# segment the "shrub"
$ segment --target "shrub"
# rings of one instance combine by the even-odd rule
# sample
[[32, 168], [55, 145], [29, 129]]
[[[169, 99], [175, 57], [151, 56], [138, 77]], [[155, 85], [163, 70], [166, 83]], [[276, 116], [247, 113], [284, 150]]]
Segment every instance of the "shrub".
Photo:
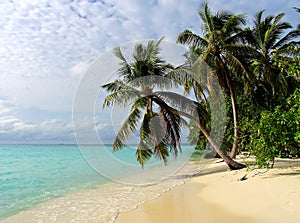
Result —
[[300, 89], [298, 89], [287, 99], [285, 104], [280, 106], [276, 106], [273, 112], [267, 111], [266, 110], [262, 112], [259, 122], [253, 126], [251, 137], [250, 140], [251, 153], [256, 156], [256, 161], [259, 167], [269, 167], [274, 161], [275, 157], [297, 157], [300, 155], [300, 151], [299, 147], [300, 143], [300, 124], [299, 126], [300, 118]]

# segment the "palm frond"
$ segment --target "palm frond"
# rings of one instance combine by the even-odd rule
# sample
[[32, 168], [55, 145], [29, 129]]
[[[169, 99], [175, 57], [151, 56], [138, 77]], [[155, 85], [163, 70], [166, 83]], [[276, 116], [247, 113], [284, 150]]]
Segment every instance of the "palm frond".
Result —
[[136, 156], [137, 160], [141, 165], [143, 168], [146, 162], [147, 161], [152, 157], [153, 153], [150, 147], [145, 143], [141, 140], [139, 143], [138, 148], [137, 146]]
[[117, 90], [105, 97], [103, 104], [102, 103], [102, 108], [109, 107], [113, 105], [116, 105], [125, 106], [130, 102], [134, 101], [134, 100], [139, 98], [141, 94], [140, 93], [140, 92], [133, 88], [131, 88], [128, 86], [125, 88], [124, 88]]
[[172, 106], [174, 110], [169, 110], [175, 113], [177, 113], [177, 111], [182, 111], [186, 113], [191, 114], [190, 115], [200, 119], [202, 123], [207, 122], [210, 120], [210, 116], [208, 110], [207, 105], [203, 103], [199, 103], [183, 96], [174, 92], [155, 92], [155, 99], [152, 99], [156, 102], [154, 103], [159, 103], [160, 106], [168, 106], [167, 103], [168, 103]]
[[115, 92], [122, 89], [123, 88], [127, 88], [127, 87], [122, 81], [118, 80], [116, 80], [116, 81], [105, 84], [100, 87], [103, 88], [107, 91], [110, 92]]
[[[165, 133], [163, 130], [163, 126], [159, 118], [157, 113], [151, 114], [148, 111], [144, 116], [143, 121], [141, 125], [140, 132], [140, 144], [137, 150], [137, 157], [139, 162], [143, 165], [144, 165], [147, 160], [150, 159], [151, 155], [153, 154], [158, 158], [163, 160], [166, 165], [167, 163], [167, 157], [169, 156], [168, 147], [166, 143], [165, 145]], [[146, 150], [144, 151], [141, 150]]]
[[205, 3], [204, 6], [204, 8], [202, 12], [198, 12], [198, 14], [203, 21], [204, 23], [205, 31], [210, 32], [212, 32], [214, 29], [214, 25], [212, 17], [212, 14], [208, 5], [208, 3]]
[[283, 48], [287, 48], [288, 46], [293, 44], [293, 42], [289, 42], [294, 39], [295, 39], [295, 38], [300, 36], [300, 31], [298, 30], [293, 30], [288, 33], [275, 44], [273, 48], [277, 48], [281, 49]]
[[153, 149], [153, 154], [158, 158], [164, 161], [165, 164], [167, 164], [167, 157], [169, 156], [169, 152], [168, 147], [170, 143], [169, 143], [167, 135], [169, 134], [165, 128], [165, 126], [169, 124], [164, 122], [166, 121], [162, 119], [161, 118], [161, 114], [155, 113], [151, 120], [149, 124], [151, 134], [149, 138]]
[[194, 46], [198, 48], [203, 47], [204, 45], [204, 47], [208, 46], [208, 42], [203, 38], [201, 37], [189, 30], [184, 30], [183, 32], [178, 35], [176, 43], [181, 43], [181, 44]]
[[[227, 46], [227, 50], [224, 51], [224, 53], [226, 57], [226, 63], [227, 63], [229, 68], [239, 74], [243, 74], [247, 75], [248, 74], [247, 67], [242, 63], [240, 59], [234, 56], [239, 54], [233, 54], [231, 50], [229, 49], [232, 49], [234, 47], [235, 49], [235, 50], [239, 50], [240, 49], [236, 49], [237, 47], [237, 46]], [[245, 48], [243, 47], [241, 46], [241, 48]]]
[[154, 155], [158, 158], [162, 160], [163, 160], [163, 161], [166, 166], [167, 162], [167, 159], [169, 155], [169, 150], [167, 144], [166, 145], [163, 141], [159, 142], [156, 146], [155, 144], [154, 151]]
[[124, 56], [123, 55], [122, 51], [121, 50], [120, 46], [116, 46], [118, 47], [114, 48], [114, 52], [115, 56], [121, 60], [123, 62], [127, 63], [127, 62]]
[[237, 33], [242, 30], [241, 29], [240, 25], [245, 25], [246, 23], [245, 15], [243, 14], [238, 14], [234, 15], [230, 15], [225, 21], [225, 23], [221, 28], [222, 30], [225, 35], [226, 36], [230, 37], [232, 34], [233, 33]]
[[285, 15], [285, 13], [280, 13], [274, 18], [273, 23], [274, 24], [279, 24], [279, 22]]
[[[164, 132], [165, 134], [163, 140], [159, 143], [159, 147], [160, 149], [165, 148], [166, 144], [170, 147], [170, 151], [176, 156], [177, 156], [179, 150], [181, 152], [180, 140], [181, 136], [180, 127], [181, 123], [181, 119], [179, 114], [172, 108], [168, 106], [168, 105], [157, 98], [156, 97], [155, 102], [159, 104], [160, 110], [160, 117], [164, 124]], [[167, 153], [161, 153], [161, 151], [159, 151], [159, 155], [162, 155]]]
[[159, 58], [158, 59], [159, 50], [159, 46], [160, 44], [164, 38], [165, 37], [161, 37], [158, 41], [154, 42], [156, 41], [149, 41], [147, 47], [145, 49], [145, 58], [143, 59], [148, 60], [158, 60]]
[[146, 112], [143, 117], [141, 127], [139, 132], [140, 136], [140, 140], [145, 142], [149, 145], [151, 145], [151, 142], [150, 137], [151, 133], [150, 124], [151, 116], [149, 112]]
[[137, 129], [138, 124], [141, 117], [142, 110], [145, 109], [147, 102], [145, 98], [139, 98], [141, 99], [135, 101], [131, 108], [130, 114], [122, 124], [115, 138], [113, 145], [113, 152], [122, 149], [127, 140], [130, 135], [134, 133]]
[[173, 84], [173, 87], [177, 87], [178, 85], [187, 86], [191, 84], [196, 82], [200, 82], [200, 80], [199, 78], [191, 68], [187, 67], [177, 67], [169, 72], [165, 75], [168, 79], [172, 80]]

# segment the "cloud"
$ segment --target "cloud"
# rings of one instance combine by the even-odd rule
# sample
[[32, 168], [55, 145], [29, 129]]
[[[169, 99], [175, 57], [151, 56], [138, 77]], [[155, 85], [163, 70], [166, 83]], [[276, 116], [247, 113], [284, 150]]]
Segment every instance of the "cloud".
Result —
[[[187, 28], [196, 32], [200, 31], [200, 21], [196, 13], [202, 3], [197, 0], [180, 1], [175, 4], [173, 0], [154, 0], [150, 1], [128, 0], [121, 1], [115, 0], [65, 0], [61, 1], [49, 0], [29, 0], [17, 1], [1, 0], [0, 5], [0, 50], [1, 54], [0, 61], [0, 96], [6, 100], [0, 102], [0, 115], [3, 131], [14, 130], [14, 136], [6, 132], [7, 139], [13, 140], [15, 136], [27, 138], [46, 138], [46, 132], [54, 136], [55, 132], [50, 131], [56, 128], [61, 129], [62, 137], [69, 134], [73, 97], [77, 86], [83, 74], [94, 61], [106, 52], [121, 44], [138, 40], [158, 38], [165, 36], [166, 41], [175, 42], [178, 33]], [[298, 0], [283, 1], [277, 0], [270, 2], [266, 0], [257, 1], [253, 4], [248, 1], [238, 1], [230, 0], [226, 2], [218, 0], [208, 0], [209, 4], [213, 10], [227, 9], [236, 12], [247, 12], [251, 18], [259, 9], [267, 9], [267, 13], [277, 13], [283, 11], [287, 12], [286, 20], [296, 23], [299, 18], [297, 13], [291, 7], [297, 6]], [[44, 113], [40, 115], [43, 119], [35, 120], [34, 112], [25, 118], [24, 112], [32, 108]], [[68, 113], [70, 117], [59, 118], [61, 113]], [[52, 116], [47, 117], [50, 112], [56, 113], [58, 117]], [[49, 129], [43, 133], [41, 127]], [[110, 128], [106, 126], [108, 135]], [[58, 130], [56, 137], [60, 136]]]
[[0, 118], [0, 139], [3, 144], [8, 141], [16, 143], [22, 143], [26, 142], [31, 143], [43, 142], [48, 143], [73, 143], [75, 142], [73, 133], [72, 124], [68, 123], [63, 120], [48, 120], [41, 123], [28, 123], [21, 120], [16, 117], [12, 116], [6, 116]]
[[2, 99], [0, 102], [0, 108], [1, 112], [0, 121], [0, 141], [3, 143], [9, 142], [18, 143], [22, 143], [27, 142], [31, 143], [42, 142], [63, 142], [74, 143], [74, 136], [73, 132], [72, 123], [64, 120], [56, 119], [47, 119], [49, 120], [31, 122], [25, 121], [21, 118], [17, 109], [17, 106], [10, 102], [6, 101]]
[[13, 103], [9, 102], [9, 101], [2, 99], [0, 99], [0, 117], [11, 114], [14, 112], [13, 107], [14, 107]]

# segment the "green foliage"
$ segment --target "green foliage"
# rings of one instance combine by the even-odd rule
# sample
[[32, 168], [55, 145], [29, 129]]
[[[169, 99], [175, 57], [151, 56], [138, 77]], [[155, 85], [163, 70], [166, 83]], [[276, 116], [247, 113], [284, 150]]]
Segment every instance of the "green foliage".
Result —
[[[269, 167], [276, 157], [295, 157], [300, 155], [299, 145], [300, 141], [300, 60], [299, 43], [300, 29], [294, 30], [288, 22], [282, 21], [285, 13], [264, 16], [264, 11], [259, 11], [254, 19], [252, 28], [244, 28], [246, 21], [244, 15], [223, 11], [212, 13], [206, 3], [198, 14], [202, 22], [202, 37], [189, 30], [185, 30], [177, 37], [177, 43], [189, 45], [190, 49], [185, 55], [186, 63], [176, 68], [161, 59], [159, 45], [162, 39], [158, 41], [149, 41], [147, 45], [137, 44], [132, 55], [133, 62], [127, 61], [119, 46], [115, 50], [115, 54], [120, 60], [120, 67], [116, 73], [120, 76], [115, 81], [102, 86], [109, 94], [103, 102], [103, 108], [117, 105], [126, 106], [131, 105], [131, 112], [123, 122], [113, 145], [114, 151], [122, 149], [130, 135], [139, 132], [140, 142], [136, 152], [137, 159], [142, 166], [153, 156], [160, 158], [165, 164], [170, 153], [176, 156], [180, 149], [180, 130], [184, 122], [179, 111], [198, 118], [189, 123], [190, 132], [188, 138], [189, 142], [196, 145], [197, 149], [202, 150], [206, 148], [208, 141], [200, 130], [202, 127], [209, 132], [211, 123], [209, 99], [215, 97], [220, 90], [213, 84], [211, 77], [216, 77], [219, 85], [226, 96], [225, 100], [227, 109], [227, 127], [221, 150], [228, 152], [233, 144], [239, 143], [239, 151], [249, 151], [256, 156], [256, 160], [259, 167]], [[165, 90], [182, 85], [187, 95], [183, 96]], [[195, 102], [184, 96], [193, 95]], [[204, 69], [203, 62], [199, 58], [203, 59], [208, 66]], [[166, 135], [159, 131], [165, 129]]]
[[290, 46], [282, 52], [278, 50], [276, 50], [273, 54], [273, 60], [275, 65], [280, 69], [281, 73], [285, 73], [296, 78], [299, 82], [300, 78], [300, 50], [298, 46]]
[[259, 167], [269, 167], [270, 163], [274, 162], [275, 157], [298, 157], [300, 154], [300, 127], [299, 123], [300, 117], [300, 89], [297, 89], [286, 101], [286, 103], [280, 106], [276, 106], [273, 112], [268, 111], [266, 110], [261, 113], [261, 117], [258, 123], [253, 126], [253, 128], [250, 140], [250, 145], [252, 154], [256, 156], [256, 161]]

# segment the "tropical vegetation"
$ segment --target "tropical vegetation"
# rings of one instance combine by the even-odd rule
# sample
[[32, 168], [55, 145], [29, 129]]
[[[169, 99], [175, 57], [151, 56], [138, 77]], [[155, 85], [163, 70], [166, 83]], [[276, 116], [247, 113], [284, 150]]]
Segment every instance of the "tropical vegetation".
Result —
[[[209, 144], [231, 169], [245, 168], [244, 164], [238, 163], [234, 159], [240, 152], [247, 152], [255, 156], [258, 167], [268, 167], [273, 164], [275, 157], [299, 157], [300, 153], [300, 89], [300, 61], [299, 44], [300, 32], [299, 27], [293, 28], [291, 24], [285, 21], [284, 12], [277, 15], [265, 15], [263, 10], [258, 12], [254, 18], [252, 27], [247, 27], [247, 18], [245, 14], [236, 14], [226, 11], [211, 12], [208, 4], [204, 4], [202, 9], [198, 12], [201, 22], [201, 34], [195, 33], [189, 30], [185, 30], [178, 35], [177, 43], [189, 46], [189, 50], [185, 54], [186, 62], [177, 68], [161, 59], [159, 46], [162, 40], [157, 41], [149, 41], [146, 45], [137, 44], [133, 53], [131, 62], [127, 60], [119, 47], [115, 48], [115, 55], [121, 60], [116, 81], [101, 86], [110, 93], [104, 100], [103, 108], [115, 105], [131, 106], [130, 112], [117, 133], [112, 149], [116, 151], [123, 148], [129, 136], [138, 132], [139, 138], [136, 154], [137, 159], [142, 166], [154, 155], [166, 163], [170, 154], [177, 155], [181, 150], [181, 130], [184, 126], [190, 129], [188, 140], [196, 144], [196, 148], [202, 150]], [[215, 86], [210, 82], [213, 78], [218, 82], [220, 94], [224, 94], [228, 117], [223, 145], [219, 145], [210, 134], [211, 122], [211, 107], [210, 100], [217, 99]], [[195, 69], [203, 62], [208, 65], [211, 71], [200, 77]], [[170, 92], [169, 89], [183, 85], [185, 94]]]

